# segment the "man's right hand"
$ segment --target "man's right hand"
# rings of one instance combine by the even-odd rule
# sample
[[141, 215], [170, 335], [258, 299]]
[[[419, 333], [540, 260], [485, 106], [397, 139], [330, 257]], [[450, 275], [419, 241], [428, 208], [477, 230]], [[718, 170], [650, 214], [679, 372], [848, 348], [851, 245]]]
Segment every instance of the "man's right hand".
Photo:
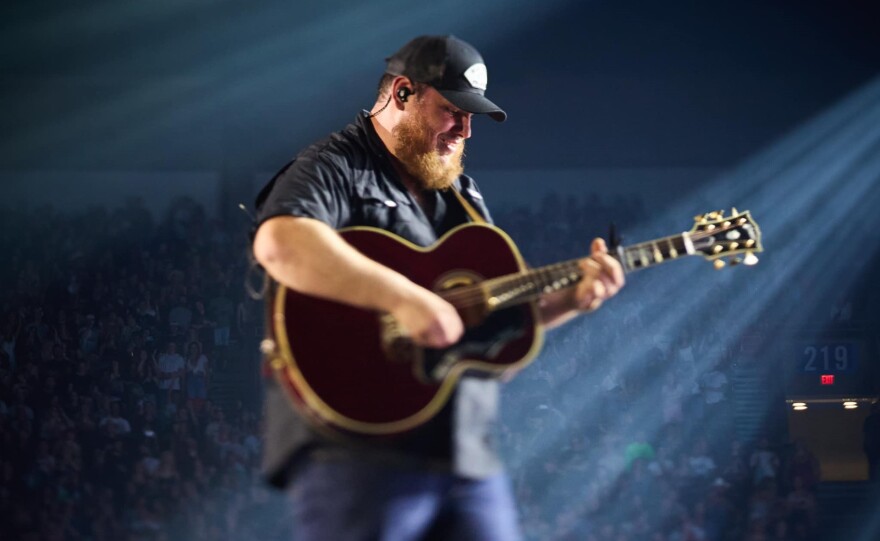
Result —
[[463, 321], [454, 306], [429, 290], [413, 284], [412, 288], [407, 292], [390, 312], [414, 343], [420, 346], [438, 348], [447, 347], [457, 342], [461, 337], [464, 331]]

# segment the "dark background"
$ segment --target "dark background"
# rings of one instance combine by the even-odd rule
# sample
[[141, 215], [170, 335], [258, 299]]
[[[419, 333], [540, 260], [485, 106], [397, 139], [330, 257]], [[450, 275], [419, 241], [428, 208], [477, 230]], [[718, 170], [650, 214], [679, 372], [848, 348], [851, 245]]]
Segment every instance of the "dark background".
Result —
[[737, 163], [875, 76], [880, 66], [879, 9], [870, 1], [572, 2], [358, 2], [218, 1], [160, 2], [78, 1], [61, 3], [38, 1], [8, 5], [0, 10], [0, 101], [0, 169], [170, 170], [272, 170], [301, 146], [349, 121], [358, 109], [371, 106], [383, 58], [420, 33], [454, 33], [478, 46], [490, 69], [489, 95], [509, 111], [510, 122], [497, 126], [486, 118], [476, 124], [467, 162], [474, 168], [654, 167], [726, 167]]

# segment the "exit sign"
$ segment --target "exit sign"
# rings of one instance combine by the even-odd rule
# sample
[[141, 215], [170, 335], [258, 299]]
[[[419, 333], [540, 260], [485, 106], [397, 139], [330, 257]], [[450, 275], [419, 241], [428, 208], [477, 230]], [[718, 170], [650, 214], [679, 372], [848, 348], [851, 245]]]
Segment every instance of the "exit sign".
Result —
[[840, 333], [821, 336], [809, 335], [802, 338], [792, 338], [785, 364], [785, 391], [788, 397], [822, 396], [826, 397], [853, 396], [871, 396], [877, 393], [873, 386], [874, 376], [870, 369], [874, 363], [880, 362], [880, 357], [866, 344], [870, 343], [862, 336]]

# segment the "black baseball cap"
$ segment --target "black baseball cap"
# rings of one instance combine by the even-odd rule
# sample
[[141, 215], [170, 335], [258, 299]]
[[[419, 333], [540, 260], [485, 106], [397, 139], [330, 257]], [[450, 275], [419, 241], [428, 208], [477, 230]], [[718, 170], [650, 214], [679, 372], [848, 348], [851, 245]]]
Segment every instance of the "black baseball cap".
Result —
[[405, 76], [413, 81], [430, 85], [452, 104], [464, 111], [476, 114], [486, 114], [500, 123], [507, 118], [505, 111], [485, 97], [487, 71], [481, 55], [473, 46], [453, 36], [448, 36], [421, 36], [412, 40], [387, 59], [386, 73], [398, 76]]

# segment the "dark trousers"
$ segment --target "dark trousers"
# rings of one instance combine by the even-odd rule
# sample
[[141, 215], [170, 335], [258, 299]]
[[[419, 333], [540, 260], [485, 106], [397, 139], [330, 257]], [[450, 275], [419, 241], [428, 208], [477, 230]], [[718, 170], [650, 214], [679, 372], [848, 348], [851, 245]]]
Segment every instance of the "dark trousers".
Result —
[[467, 541], [517, 541], [521, 540], [509, 478], [503, 474], [480, 480], [465, 479], [445, 472], [412, 468], [348, 456], [312, 456], [305, 459], [294, 480], [292, 491], [294, 510], [294, 541], [427, 541], [444, 540]]

